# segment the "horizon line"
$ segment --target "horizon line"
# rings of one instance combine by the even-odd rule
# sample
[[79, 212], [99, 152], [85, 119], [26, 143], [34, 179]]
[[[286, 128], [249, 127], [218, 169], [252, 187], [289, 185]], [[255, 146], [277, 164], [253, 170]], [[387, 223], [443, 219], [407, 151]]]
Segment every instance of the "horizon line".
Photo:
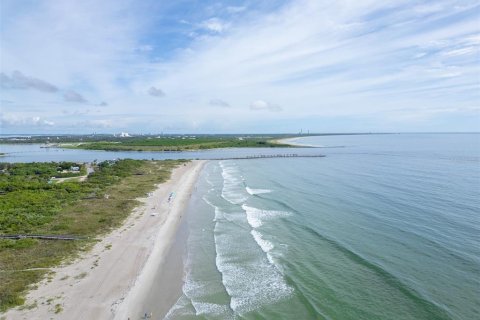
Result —
[[227, 133], [194, 133], [190, 132], [178, 133], [165, 132], [155, 133], [132, 133], [124, 131], [117, 131], [119, 132], [85, 133], [0, 133], [0, 136], [13, 136], [17, 135], [40, 136], [81, 136], [104, 135], [114, 135], [124, 133], [134, 136], [146, 136], [161, 135], [165, 136], [180, 135], [195, 135], [199, 136], [204, 135], [280, 135], [303, 136], [341, 135], [369, 135], [392, 134], [480, 134], [480, 131], [425, 131], [423, 132], [413, 131], [393, 132], [395, 131], [375, 132], [325, 132], [303, 133], [276, 132], [260, 133], [247, 132]]

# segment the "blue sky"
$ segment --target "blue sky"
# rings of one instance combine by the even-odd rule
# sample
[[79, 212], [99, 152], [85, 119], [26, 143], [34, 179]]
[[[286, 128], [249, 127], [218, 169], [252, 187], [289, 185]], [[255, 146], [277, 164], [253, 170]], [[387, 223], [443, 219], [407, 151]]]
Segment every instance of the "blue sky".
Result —
[[480, 123], [480, 6], [477, 1], [393, 1], [315, 0], [279, 1], [132, 1], [128, 0], [78, 1], [25, 1], [1, 0], [0, 59], [0, 121], [2, 133], [12, 133], [169, 132], [176, 133], [297, 132], [301, 130], [313, 132], [341, 132], [478, 131]]

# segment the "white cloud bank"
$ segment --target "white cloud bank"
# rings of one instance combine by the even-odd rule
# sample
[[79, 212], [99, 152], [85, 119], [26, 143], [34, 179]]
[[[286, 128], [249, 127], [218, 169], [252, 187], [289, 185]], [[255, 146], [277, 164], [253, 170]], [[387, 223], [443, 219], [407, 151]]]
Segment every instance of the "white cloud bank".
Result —
[[[111, 127], [133, 131], [161, 131], [165, 128], [179, 128], [184, 131], [194, 130], [233, 131], [277, 131], [279, 123], [290, 123], [281, 127], [293, 131], [316, 118], [315, 126], [309, 131], [321, 131], [326, 121], [338, 131], [351, 131], [351, 118], [369, 118], [369, 127], [360, 127], [366, 131], [405, 130], [422, 130], [412, 118], [421, 113], [430, 125], [428, 130], [473, 130], [466, 118], [478, 117], [479, 32], [477, 2], [468, 0], [407, 2], [399, 0], [377, 1], [324, 1], [313, 0], [291, 1], [270, 11], [250, 10], [250, 6], [232, 7], [219, 4], [202, 13], [173, 17], [154, 1], [139, 6], [135, 1], [85, 1], [46, 1], [30, 7], [19, 1], [6, 1], [2, 11], [1, 54], [2, 100], [19, 102], [28, 107], [41, 109], [46, 118], [55, 117], [55, 124], [67, 124], [71, 120], [57, 116], [66, 103], [82, 103], [107, 100], [108, 104], [89, 114], [85, 121], [110, 121]], [[186, 41], [180, 36], [188, 37], [168, 23], [173, 19], [204, 29], [205, 34]], [[283, 111], [265, 113], [257, 128], [254, 122], [261, 111]], [[434, 122], [447, 114], [451, 120]], [[56, 89], [61, 91], [56, 95], [43, 94]], [[431, 112], [427, 110], [458, 110], [450, 112]], [[69, 88], [74, 95], [56, 88]], [[392, 115], [407, 121], [392, 121]], [[160, 30], [168, 36], [158, 37]]]
[[0, 123], [4, 128], [17, 127], [33, 126], [42, 127], [50, 127], [56, 124], [52, 121], [47, 120], [38, 116], [28, 117], [20, 116], [16, 114], [2, 114], [0, 117]]

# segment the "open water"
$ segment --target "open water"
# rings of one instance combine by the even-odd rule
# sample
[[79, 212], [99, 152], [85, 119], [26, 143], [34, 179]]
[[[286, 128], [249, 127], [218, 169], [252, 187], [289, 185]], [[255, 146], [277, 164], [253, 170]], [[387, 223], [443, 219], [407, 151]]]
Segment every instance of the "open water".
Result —
[[185, 257], [185, 280], [183, 295], [172, 308], [166, 319], [466, 319], [478, 319], [480, 311], [480, 134], [403, 134], [399, 135], [333, 136], [302, 138], [299, 142], [330, 148], [319, 149], [328, 156], [324, 158], [303, 158], [213, 161], [208, 163], [198, 182], [197, 189], [191, 201], [188, 219], [189, 233]]

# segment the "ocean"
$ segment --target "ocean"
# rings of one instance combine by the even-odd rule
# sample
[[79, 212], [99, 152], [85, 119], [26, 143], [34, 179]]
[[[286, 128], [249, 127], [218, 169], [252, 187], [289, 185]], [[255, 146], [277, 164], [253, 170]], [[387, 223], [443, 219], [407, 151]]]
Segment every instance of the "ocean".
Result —
[[373, 135], [307, 137], [296, 141], [321, 147], [324, 158], [287, 158], [210, 161], [201, 174], [190, 203], [187, 218], [188, 237], [184, 257], [185, 279], [183, 294], [167, 315], [167, 319], [464, 319], [478, 319], [480, 312], [480, 134], [390, 134]]

